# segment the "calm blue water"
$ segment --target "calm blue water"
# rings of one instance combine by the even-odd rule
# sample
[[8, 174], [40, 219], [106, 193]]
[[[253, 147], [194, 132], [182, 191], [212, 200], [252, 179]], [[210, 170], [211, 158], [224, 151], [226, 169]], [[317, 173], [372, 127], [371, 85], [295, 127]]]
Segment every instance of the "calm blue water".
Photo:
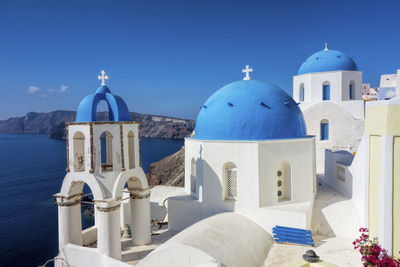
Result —
[[[0, 266], [38, 266], [56, 255], [58, 247], [57, 208], [53, 203], [52, 195], [59, 192], [62, 181], [65, 175], [66, 161], [65, 141], [49, 139], [46, 135], [22, 135], [0, 134]], [[150, 164], [180, 149], [183, 144], [183, 140], [169, 139], [157, 139], [141, 138], [141, 157], [144, 171], [147, 172]], [[92, 218], [83, 216], [83, 228], [93, 223]]]

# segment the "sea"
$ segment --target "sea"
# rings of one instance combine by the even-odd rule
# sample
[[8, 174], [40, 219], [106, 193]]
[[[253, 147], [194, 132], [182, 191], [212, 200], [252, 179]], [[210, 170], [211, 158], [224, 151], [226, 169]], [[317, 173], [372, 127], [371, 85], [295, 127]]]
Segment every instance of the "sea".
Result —
[[[66, 173], [66, 144], [64, 140], [54, 140], [45, 135], [11, 134], [0, 134], [0, 267], [9, 266], [40, 266], [58, 254], [58, 236], [57, 207], [53, 202], [53, 194], [59, 192], [64, 177]], [[141, 138], [141, 157], [143, 169], [146, 174], [150, 164], [163, 158], [179, 150], [183, 145], [183, 139], [167, 139]], [[83, 212], [82, 219], [83, 229], [93, 224], [93, 218]], [[45, 266], [53, 266], [52, 262]]]

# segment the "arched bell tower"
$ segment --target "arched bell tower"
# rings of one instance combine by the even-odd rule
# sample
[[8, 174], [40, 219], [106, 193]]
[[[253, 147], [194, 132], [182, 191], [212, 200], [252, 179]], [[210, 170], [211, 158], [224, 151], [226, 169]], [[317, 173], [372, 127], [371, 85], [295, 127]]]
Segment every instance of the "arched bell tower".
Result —
[[[58, 205], [59, 235], [59, 247], [60, 251], [69, 243], [76, 245], [86, 245], [82, 234], [81, 213], [82, 190], [85, 183], [92, 191], [95, 210], [95, 225], [92, 230], [96, 232], [90, 236], [96, 236], [97, 246], [97, 252], [121, 260], [120, 210], [123, 191], [129, 193], [131, 205], [126, 206], [131, 209], [127, 214], [131, 214], [131, 218], [124, 219], [134, 231], [133, 241], [134, 245], [143, 245], [151, 242], [149, 190], [146, 177], [141, 167], [140, 156], [139, 123], [132, 121], [127, 105], [119, 96], [112, 94], [105, 82], [108, 78], [103, 70], [99, 78], [103, 82], [95, 93], [84, 98], [79, 105], [75, 122], [68, 123], [66, 130], [67, 173], [63, 181], [61, 191], [54, 196]], [[109, 110], [108, 121], [97, 121], [97, 106], [101, 101], [105, 101]]]

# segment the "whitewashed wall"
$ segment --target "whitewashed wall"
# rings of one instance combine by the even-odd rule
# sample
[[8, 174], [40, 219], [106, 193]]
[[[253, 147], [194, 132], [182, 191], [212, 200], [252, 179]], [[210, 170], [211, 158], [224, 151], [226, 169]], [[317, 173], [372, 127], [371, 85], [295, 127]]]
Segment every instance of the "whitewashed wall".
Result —
[[[173, 198], [169, 200], [169, 228], [180, 230], [200, 220], [215, 214], [228, 211], [238, 212], [252, 218], [264, 227], [269, 228], [271, 224], [271, 220], [263, 225], [262, 220], [259, 214], [271, 212], [262, 207], [312, 201], [316, 192], [315, 171], [315, 141], [313, 137], [308, 138], [265, 141], [210, 141], [198, 140], [189, 138], [185, 140], [185, 188], [187, 195]], [[291, 166], [291, 200], [278, 203], [277, 171], [281, 161], [288, 161]], [[223, 198], [223, 166], [228, 162], [235, 164], [238, 170], [237, 195], [235, 200]], [[196, 193], [191, 194], [190, 188], [191, 178], [191, 163], [193, 157], [196, 162]], [[307, 216], [303, 217], [301, 225], [305, 227], [307, 223]], [[307, 213], [307, 207], [302, 212]]]

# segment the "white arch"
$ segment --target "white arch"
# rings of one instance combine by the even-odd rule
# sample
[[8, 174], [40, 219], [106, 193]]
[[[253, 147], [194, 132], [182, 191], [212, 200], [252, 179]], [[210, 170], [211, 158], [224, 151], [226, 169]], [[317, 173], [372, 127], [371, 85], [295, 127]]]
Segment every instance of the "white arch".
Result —
[[63, 181], [60, 193], [63, 196], [72, 196], [81, 193], [85, 182], [88, 185], [92, 193], [95, 200], [102, 200], [106, 198], [102, 187], [93, 174], [83, 173], [85, 174], [79, 173], [67, 173]]
[[142, 189], [144, 189], [148, 188], [148, 184], [146, 176], [142, 168], [137, 168], [133, 169], [130, 169], [125, 171], [120, 174], [114, 184], [113, 189], [113, 193], [112, 191], [113, 198], [117, 199], [121, 199], [122, 197], [124, 187], [130, 178], [137, 177], [140, 181]]

